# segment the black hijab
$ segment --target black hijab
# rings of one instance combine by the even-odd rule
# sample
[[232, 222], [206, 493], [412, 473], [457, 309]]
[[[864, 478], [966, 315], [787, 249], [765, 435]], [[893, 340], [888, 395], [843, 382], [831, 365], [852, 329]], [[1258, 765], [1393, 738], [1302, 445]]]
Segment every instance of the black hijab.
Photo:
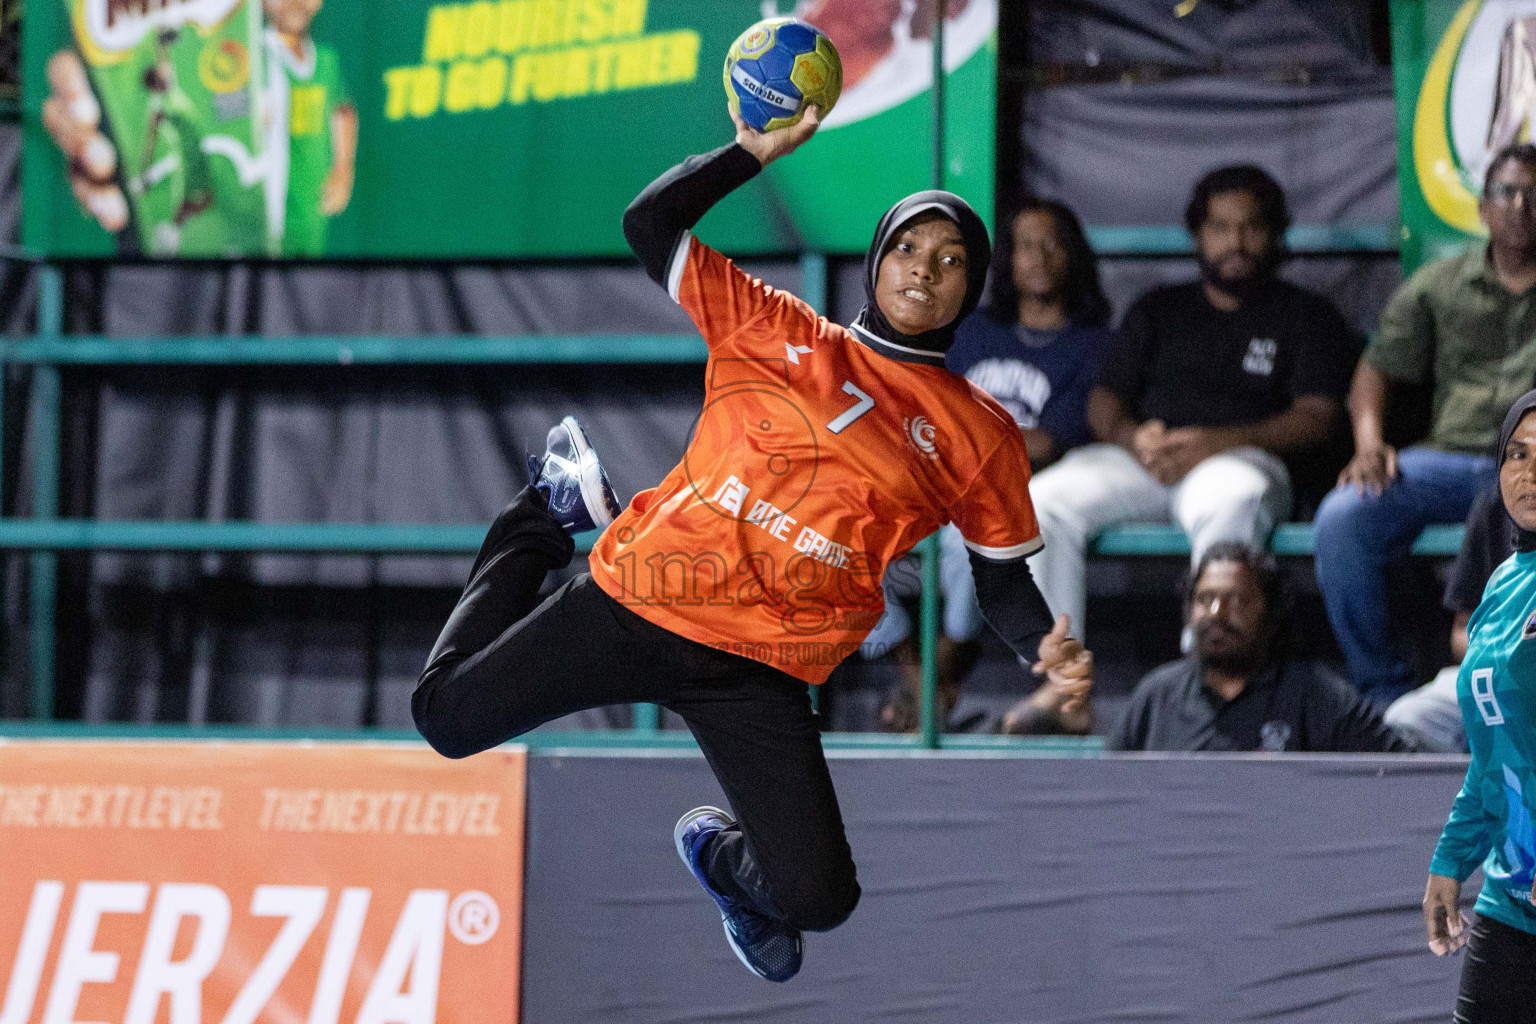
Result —
[[[1514, 403], [1504, 419], [1496, 451], [1496, 459], [1501, 468], [1505, 458], [1505, 453], [1512, 436], [1522, 420], [1529, 414], [1536, 410], [1536, 389], [1527, 393]], [[1515, 528], [1515, 549], [1520, 552], [1536, 551], [1536, 531], [1525, 530], [1510, 516]], [[1507, 516], [1510, 510], [1503, 500], [1502, 487], [1500, 487], [1500, 500]]]
[[[897, 203], [881, 218], [866, 257], [864, 278], [866, 302], [852, 326], [855, 335], [872, 348], [893, 359], [943, 366], [945, 353], [952, 344], [958, 324], [976, 309], [984, 289], [991, 257], [991, 244], [984, 223], [966, 201], [953, 193], [939, 190], [928, 190], [913, 194]], [[967, 292], [956, 317], [948, 325], [914, 336], [903, 334], [891, 325], [879, 308], [876, 298], [876, 283], [880, 264], [898, 231], [917, 215], [936, 210], [958, 226], [966, 253]]]

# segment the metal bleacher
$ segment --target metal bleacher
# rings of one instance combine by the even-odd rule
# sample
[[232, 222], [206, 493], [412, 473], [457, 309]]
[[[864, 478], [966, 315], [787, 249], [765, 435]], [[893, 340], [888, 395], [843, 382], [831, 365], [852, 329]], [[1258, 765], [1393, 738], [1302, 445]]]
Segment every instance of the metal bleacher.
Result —
[[[37, 330], [33, 336], [0, 341], [0, 367], [28, 366], [32, 382], [26, 430], [31, 454], [31, 518], [0, 518], [0, 550], [30, 552], [30, 640], [33, 716], [41, 721], [53, 718], [57, 553], [64, 550], [193, 552], [214, 551], [393, 554], [473, 554], [484, 535], [486, 524], [269, 523], [265, 522], [109, 521], [59, 518], [61, 375], [71, 368], [156, 365], [200, 366], [269, 365], [368, 366], [414, 364], [702, 363], [707, 353], [701, 340], [693, 336], [619, 335], [498, 337], [189, 337], [136, 339], [65, 335], [62, 330], [64, 298], [61, 266], [40, 262]], [[1294, 226], [1287, 241], [1296, 255], [1392, 253], [1396, 231], [1391, 225]], [[1101, 256], [1160, 257], [1190, 255], [1192, 242], [1182, 229], [1167, 227], [1101, 227], [1090, 233]], [[1177, 528], [1130, 524], [1104, 533], [1095, 541], [1094, 554], [1106, 557], [1187, 556], [1189, 542]], [[937, 616], [937, 562], [932, 538], [920, 546], [924, 574], [922, 647], [925, 664], [932, 665]], [[801, 255], [801, 295], [815, 308], [827, 310], [827, 259], [820, 253]], [[1306, 557], [1312, 554], [1311, 526], [1285, 523], [1276, 531], [1271, 546], [1277, 555]], [[1460, 545], [1460, 526], [1427, 529], [1413, 548], [1417, 555], [1452, 556]], [[637, 724], [655, 730], [654, 710], [637, 717]]]

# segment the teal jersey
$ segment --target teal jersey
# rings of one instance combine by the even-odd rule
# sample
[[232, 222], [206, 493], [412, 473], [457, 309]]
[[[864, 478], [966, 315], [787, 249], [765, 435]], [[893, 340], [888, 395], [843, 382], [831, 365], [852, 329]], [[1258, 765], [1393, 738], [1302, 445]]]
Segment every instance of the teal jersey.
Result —
[[1495, 571], [1470, 622], [1468, 652], [1459, 672], [1457, 694], [1473, 759], [1434, 854], [1430, 872], [1464, 881], [1481, 864], [1486, 880], [1475, 906], [1478, 913], [1536, 935], [1536, 907], [1529, 902], [1536, 873], [1536, 832], [1533, 828], [1532, 808], [1536, 803], [1536, 610], [1536, 552], [1515, 554]]

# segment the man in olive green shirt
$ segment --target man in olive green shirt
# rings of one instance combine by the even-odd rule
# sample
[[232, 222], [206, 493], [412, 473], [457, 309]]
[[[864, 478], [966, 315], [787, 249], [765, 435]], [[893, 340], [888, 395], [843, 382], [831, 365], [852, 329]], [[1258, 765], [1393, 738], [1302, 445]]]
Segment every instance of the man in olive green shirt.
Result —
[[[1524, 144], [1503, 149], [1490, 163], [1479, 208], [1490, 243], [1423, 267], [1398, 289], [1383, 312], [1379, 332], [1357, 367], [1349, 399], [1356, 453], [1321, 506], [1315, 521], [1316, 574], [1329, 617], [1356, 686], [1383, 706], [1416, 684], [1388, 620], [1384, 575], [1388, 564], [1407, 555], [1414, 539], [1427, 524], [1464, 522], [1475, 496], [1491, 482], [1496, 468], [1492, 450], [1508, 406], [1536, 383], [1536, 146]], [[1426, 442], [1398, 452], [1382, 440], [1382, 423], [1390, 382], [1433, 385], [1433, 424]]]

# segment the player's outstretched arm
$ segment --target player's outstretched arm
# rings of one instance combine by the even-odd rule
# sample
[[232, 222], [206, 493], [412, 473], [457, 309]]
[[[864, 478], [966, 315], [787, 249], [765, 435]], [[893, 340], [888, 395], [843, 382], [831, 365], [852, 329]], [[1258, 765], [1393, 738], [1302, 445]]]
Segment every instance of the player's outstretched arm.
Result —
[[625, 238], [654, 281], [666, 288], [668, 274], [681, 242], [708, 210], [735, 189], [749, 181], [767, 164], [789, 153], [809, 139], [819, 124], [816, 108], [811, 106], [798, 124], [766, 133], [757, 133], [732, 115], [737, 125], [736, 141], [706, 154], [693, 156], [658, 177], [629, 205], [622, 220]]
[[1032, 576], [1026, 558], [1020, 557], [1005, 561], [995, 561], [971, 550], [969, 556], [978, 604], [986, 621], [1020, 658], [1032, 663], [1047, 652], [1041, 646], [1052, 634], [1056, 624], [1045, 600]]

